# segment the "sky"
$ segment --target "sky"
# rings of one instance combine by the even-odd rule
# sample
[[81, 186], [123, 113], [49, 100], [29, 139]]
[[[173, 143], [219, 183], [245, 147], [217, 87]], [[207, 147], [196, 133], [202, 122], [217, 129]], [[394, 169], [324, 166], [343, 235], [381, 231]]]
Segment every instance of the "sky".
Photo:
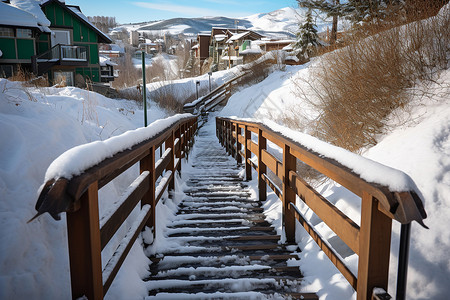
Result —
[[178, 17], [185, 17], [190, 18], [194, 17], [215, 16], [222, 16], [234, 18], [243, 17], [258, 13], [265, 13], [286, 7], [297, 7], [297, 2], [293, 0], [248, 0], [244, 1], [240, 0], [199, 0], [195, 1], [189, 0], [177, 0], [173, 1], [159, 0], [150, 1], [140, 0], [67, 0], [65, 4], [75, 5], [79, 5], [84, 14], [88, 16], [107, 16], [116, 17], [117, 22], [122, 24], [167, 19]]

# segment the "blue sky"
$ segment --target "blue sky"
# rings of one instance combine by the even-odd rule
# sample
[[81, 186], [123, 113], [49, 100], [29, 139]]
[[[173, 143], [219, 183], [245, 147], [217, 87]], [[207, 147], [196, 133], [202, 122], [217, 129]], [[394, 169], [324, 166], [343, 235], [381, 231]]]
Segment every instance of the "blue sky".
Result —
[[148, 1], [144, 0], [66, 0], [66, 4], [79, 5], [83, 13], [88, 16], [93, 16], [97, 15], [106, 16], [115, 16], [117, 21], [120, 23], [141, 22], [145, 21], [166, 19], [178, 17], [193, 17], [214, 16], [241, 17], [259, 13], [263, 13], [270, 12], [285, 7], [297, 7], [297, 2], [293, 0], [226, 0], [222, 1], [218, 0], [179, 0], [175, 1], [157, 0]]

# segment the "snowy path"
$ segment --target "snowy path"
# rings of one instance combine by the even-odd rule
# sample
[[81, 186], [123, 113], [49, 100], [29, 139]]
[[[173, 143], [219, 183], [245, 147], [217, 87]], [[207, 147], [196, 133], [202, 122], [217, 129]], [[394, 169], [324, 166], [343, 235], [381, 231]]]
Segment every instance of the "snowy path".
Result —
[[187, 178], [185, 191], [186, 197], [180, 205], [178, 214], [166, 231], [168, 242], [176, 247], [169, 248], [152, 258], [151, 275], [146, 282], [150, 294], [146, 299], [316, 299], [315, 295], [301, 292], [301, 274], [298, 266], [287, 266], [287, 260], [295, 260], [299, 257], [292, 251], [296, 250], [278, 244], [279, 238], [274, 229], [266, 220], [260, 202], [252, 196], [248, 187], [239, 175], [242, 167], [237, 165], [235, 160], [228, 156], [214, 135], [215, 121], [211, 119], [200, 131], [194, 147], [196, 146], [191, 169], [187, 171]]

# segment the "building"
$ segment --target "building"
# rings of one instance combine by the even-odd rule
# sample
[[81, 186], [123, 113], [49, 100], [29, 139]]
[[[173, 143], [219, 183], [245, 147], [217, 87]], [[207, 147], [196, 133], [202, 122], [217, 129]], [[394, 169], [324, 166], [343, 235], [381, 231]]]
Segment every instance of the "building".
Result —
[[226, 42], [232, 35], [236, 33], [241, 33], [249, 30], [237, 28], [233, 29], [213, 27], [211, 31], [209, 49], [209, 55], [212, 59], [212, 71], [225, 69], [224, 61], [220, 59], [224, 52], [227, 48]]
[[243, 64], [243, 60], [244, 56], [240, 53], [245, 53], [245, 50], [250, 49], [252, 41], [256, 41], [261, 40], [264, 36], [258, 33], [251, 31], [246, 31], [234, 34], [230, 32], [227, 36], [231, 36], [226, 42], [227, 47], [226, 51], [226, 55], [222, 56], [221, 59], [228, 63], [227, 65], [231, 67], [241, 64]]
[[93, 82], [101, 82], [99, 51], [99, 43], [112, 43], [110, 38], [93, 25], [81, 11], [80, 7], [67, 4], [58, 0], [32, 1], [11, 0], [7, 2], [0, 2], [0, 49], [2, 53], [0, 60], [0, 66], [3, 76], [7, 77], [14, 73], [18, 66], [28, 71], [32, 71], [37, 75], [46, 74], [52, 83], [64, 81], [66, 85], [75, 85], [75, 75], [79, 74]]

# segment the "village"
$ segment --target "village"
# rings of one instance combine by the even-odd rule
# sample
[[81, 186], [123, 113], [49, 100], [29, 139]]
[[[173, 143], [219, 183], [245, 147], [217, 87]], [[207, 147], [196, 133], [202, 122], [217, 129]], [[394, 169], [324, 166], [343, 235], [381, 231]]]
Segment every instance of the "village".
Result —
[[[133, 30], [117, 24], [114, 17], [86, 17], [79, 6], [69, 4], [62, 1], [48, 0], [39, 5], [37, 1], [26, 1], [32, 5], [23, 4], [19, 1], [2, 1], [2, 17], [0, 21], [0, 48], [2, 52], [0, 56], [0, 76], [7, 78], [16, 74], [20, 71], [39, 76], [45, 75], [50, 85], [58, 84], [68, 86], [86, 87], [86, 81], [95, 85], [105, 85], [117, 88], [138, 84], [138, 75], [129, 77], [128, 72], [123, 72], [127, 82], [114, 83], [124, 69], [130, 68], [130, 64], [139, 65], [143, 51], [150, 67], [152, 58], [164, 54], [168, 60], [177, 60], [171, 79], [187, 78], [230, 68], [251, 62], [268, 52], [281, 49], [283, 63], [290, 65], [302, 64], [308, 60], [299, 51], [295, 51], [293, 46], [296, 41], [294, 33], [273, 34], [266, 36], [258, 32], [247, 29], [236, 20], [234, 28], [212, 27], [210, 31], [203, 31], [196, 34], [173, 34], [161, 31], [157, 34], [149, 34], [145, 31]], [[325, 46], [330, 42], [330, 32], [319, 32], [320, 45]], [[155, 81], [167, 79], [160, 76], [154, 76], [147, 81]]]
[[366, 300], [447, 299], [450, 285], [450, 232], [447, 227], [450, 210], [450, 5], [447, 0], [374, 0], [202, 1], [167, 0], [130, 2], [119, 0], [0, 0], [0, 299], [131, 299]]

